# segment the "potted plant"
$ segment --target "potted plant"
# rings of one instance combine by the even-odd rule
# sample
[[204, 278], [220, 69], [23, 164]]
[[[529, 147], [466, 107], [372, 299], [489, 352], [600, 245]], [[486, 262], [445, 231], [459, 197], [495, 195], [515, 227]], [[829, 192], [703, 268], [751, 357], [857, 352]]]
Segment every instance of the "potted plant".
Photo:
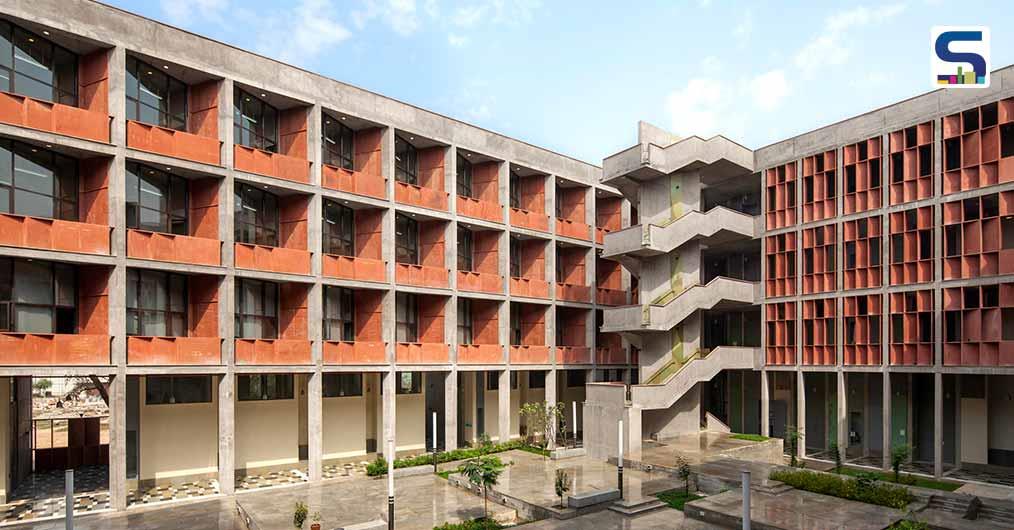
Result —
[[312, 513], [311, 520], [311, 530], [321, 530], [321, 525], [320, 523], [321, 519], [321, 515], [319, 511]]
[[302, 530], [308, 515], [308, 509], [306, 505], [302, 502], [296, 502], [293, 518], [293, 522], [294, 528]]

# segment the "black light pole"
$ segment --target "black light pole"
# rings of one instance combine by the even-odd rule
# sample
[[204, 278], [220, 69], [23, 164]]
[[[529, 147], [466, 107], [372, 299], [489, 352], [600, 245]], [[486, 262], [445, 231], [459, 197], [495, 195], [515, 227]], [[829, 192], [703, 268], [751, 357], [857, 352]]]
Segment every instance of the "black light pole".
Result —
[[395, 501], [394, 478], [395, 444], [394, 439], [389, 439], [388, 444], [388, 530], [394, 530], [395, 526]]
[[618, 423], [618, 473], [617, 477], [618, 489], [620, 494], [620, 498], [623, 499], [624, 492], [623, 475], [624, 458], [623, 443], [623, 420], [621, 419]]

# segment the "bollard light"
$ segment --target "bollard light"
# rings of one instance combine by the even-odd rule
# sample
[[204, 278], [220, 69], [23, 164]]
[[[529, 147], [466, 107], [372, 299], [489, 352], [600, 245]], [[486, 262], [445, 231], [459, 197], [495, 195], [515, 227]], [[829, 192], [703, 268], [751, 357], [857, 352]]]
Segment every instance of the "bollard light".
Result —
[[388, 499], [388, 530], [394, 530], [395, 526], [394, 517], [395, 519], [395, 505], [394, 474], [395, 445], [394, 438], [388, 440], [388, 490], [389, 494]]
[[742, 492], [743, 517], [742, 530], [751, 530], [751, 498], [750, 494], [751, 474], [750, 470], [742, 470]]
[[74, 473], [73, 469], [65, 469], [65, 530], [73, 530], [73, 518], [74, 496]]
[[438, 453], [437, 426], [437, 412], [433, 410], [432, 417], [432, 453], [434, 473], [438, 473], [438, 463], [437, 459]]
[[617, 487], [619, 491], [621, 500], [623, 498], [624, 493], [623, 480], [623, 463], [624, 459], [623, 440], [623, 421], [621, 418], [618, 423], [618, 466]]

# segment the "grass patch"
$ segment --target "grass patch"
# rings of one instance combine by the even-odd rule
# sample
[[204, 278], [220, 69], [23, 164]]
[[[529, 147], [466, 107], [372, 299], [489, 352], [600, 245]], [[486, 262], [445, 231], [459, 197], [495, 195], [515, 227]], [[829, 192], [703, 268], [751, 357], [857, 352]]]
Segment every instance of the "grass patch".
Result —
[[442, 471], [435, 474], [445, 480], [449, 480], [449, 475], [454, 471], [450, 470], [445, 470], [447, 471]]
[[904, 509], [914, 498], [906, 487], [881, 482], [867, 477], [852, 478], [848, 477], [802, 470], [777, 470], [768, 475], [770, 479], [782, 482], [797, 489], [876, 505], [899, 509]]
[[770, 438], [762, 435], [739, 433], [735, 433], [730, 436], [731, 439], [743, 440], [747, 441], [758, 442], [764, 442], [770, 440]]
[[[949, 492], [955, 491], [962, 486], [958, 483], [941, 481], [907, 474], [902, 474], [898, 484]], [[871, 471], [856, 469], [855, 468], [843, 467], [839, 474], [853, 477], [870, 476], [876, 476], [878, 480], [891, 483], [895, 483], [893, 473], [889, 472]]]
[[500, 530], [504, 528], [504, 526], [494, 520], [482, 518], [478, 519], [469, 520], [459, 523], [446, 523], [442, 525], [433, 527], [433, 530]]
[[[474, 458], [480, 456], [518, 449], [545, 456], [549, 453], [538, 448], [529, 446], [519, 440], [470, 448], [459, 449], [438, 453], [437, 460], [438, 464], [443, 463]], [[433, 465], [433, 456], [431, 452], [413, 457], [396, 459], [394, 463], [395, 469], [427, 465]], [[372, 477], [386, 475], [388, 466], [387, 462], [381, 455], [366, 466], [367, 475]]]
[[520, 450], [531, 453], [545, 457], [550, 457], [552, 453], [548, 450], [528, 445], [523, 445], [517, 448]]
[[703, 498], [702, 496], [691, 493], [687, 494], [682, 490], [670, 490], [658, 493], [656, 497], [667, 504], [671, 508], [681, 511], [683, 511], [686, 503]]

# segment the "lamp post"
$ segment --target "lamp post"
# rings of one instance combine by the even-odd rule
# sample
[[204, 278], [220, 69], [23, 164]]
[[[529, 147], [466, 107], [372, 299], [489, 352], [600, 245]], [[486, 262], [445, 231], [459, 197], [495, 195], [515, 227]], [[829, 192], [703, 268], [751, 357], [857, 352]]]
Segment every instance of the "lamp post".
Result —
[[572, 420], [573, 418], [572, 432], [574, 439], [574, 444], [576, 448], [577, 442], [577, 412], [576, 401], [572, 401]]
[[619, 491], [621, 500], [623, 498], [624, 493], [623, 480], [623, 466], [624, 462], [623, 440], [623, 421], [621, 418], [618, 423], [618, 464], [617, 487]]
[[742, 527], [743, 530], [751, 530], [751, 494], [750, 490], [751, 478], [751, 472], [748, 470], [742, 470], [742, 500], [743, 512], [742, 516], [743, 520]]
[[393, 438], [388, 440], [388, 528], [390, 530], [394, 530], [395, 526], [395, 508], [394, 471], [395, 449], [395, 443]]
[[438, 462], [437, 458], [438, 454], [437, 425], [437, 412], [433, 410], [432, 415], [432, 451], [433, 467], [434, 473], [438, 473]]

